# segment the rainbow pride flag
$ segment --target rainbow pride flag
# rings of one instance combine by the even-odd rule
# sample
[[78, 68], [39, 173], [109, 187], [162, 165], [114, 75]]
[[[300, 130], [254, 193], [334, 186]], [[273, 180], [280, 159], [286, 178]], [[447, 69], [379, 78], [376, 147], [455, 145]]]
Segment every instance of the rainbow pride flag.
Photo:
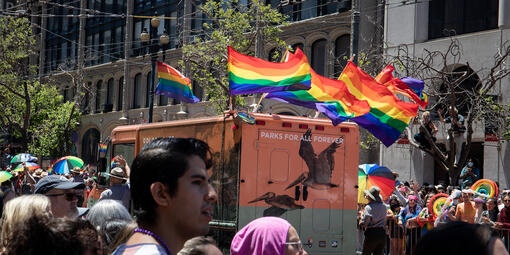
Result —
[[392, 65], [387, 65], [378, 75], [375, 80], [383, 84], [391, 91], [395, 94], [396, 93], [400, 94], [412, 100], [420, 105], [424, 110], [428, 103], [426, 95], [423, 92], [424, 86], [424, 82], [420, 80], [408, 77], [400, 79], [393, 77], [392, 72], [393, 74], [394, 68]]
[[242, 54], [235, 51], [230, 45], [228, 48], [228, 71], [230, 91], [230, 95], [258, 93], [264, 93], [280, 91], [285, 91], [308, 90], [311, 86], [311, 76], [310, 71], [311, 69], [305, 54], [301, 50], [297, 49], [295, 53], [290, 55], [286, 62], [275, 63]]
[[368, 113], [371, 110], [369, 104], [364, 100], [359, 100], [350, 93], [346, 85], [343, 81], [327, 78], [319, 75], [311, 69], [311, 88], [308, 90], [274, 92], [267, 94], [266, 98], [272, 98], [281, 101], [317, 110], [325, 114], [331, 118], [336, 118], [341, 120], [345, 120]]
[[[417, 115], [418, 109], [418, 105], [414, 103], [404, 102], [400, 100], [384, 85], [380, 83], [350, 61], [349, 62], [338, 79], [342, 81], [346, 84], [350, 92], [359, 100], [366, 100], [370, 106], [370, 111], [366, 114], [351, 118], [351, 120], [357, 123], [370, 132], [382, 142], [386, 146], [393, 144], [408, 125], [411, 119]], [[334, 126], [344, 120], [340, 117], [332, 119]]]
[[99, 148], [99, 152], [107, 152], [107, 144], [98, 144]]
[[190, 79], [186, 77], [178, 71], [172, 67], [164, 63], [158, 61], [158, 75], [159, 81], [155, 91], [156, 94], [163, 95], [180, 100], [180, 101], [188, 103], [196, 103], [200, 101], [197, 97], [193, 95]]

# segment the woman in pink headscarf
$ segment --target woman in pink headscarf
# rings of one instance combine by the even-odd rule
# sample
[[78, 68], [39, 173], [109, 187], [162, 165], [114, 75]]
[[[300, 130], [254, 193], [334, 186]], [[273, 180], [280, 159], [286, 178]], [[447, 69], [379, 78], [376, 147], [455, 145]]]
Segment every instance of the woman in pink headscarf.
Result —
[[237, 232], [231, 244], [230, 253], [232, 255], [243, 255], [247, 254], [266, 255], [306, 255], [307, 253], [304, 249], [296, 230], [284, 219], [276, 217], [262, 217], [254, 220]]

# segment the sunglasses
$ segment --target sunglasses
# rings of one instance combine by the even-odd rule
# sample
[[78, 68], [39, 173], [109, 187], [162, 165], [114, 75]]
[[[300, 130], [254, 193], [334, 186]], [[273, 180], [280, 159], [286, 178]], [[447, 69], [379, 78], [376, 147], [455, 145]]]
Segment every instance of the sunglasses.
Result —
[[510, 202], [510, 200], [502, 200], [505, 202]]
[[297, 241], [299, 242], [287, 242], [284, 244], [289, 245], [293, 245], [298, 251], [302, 251], [303, 249], [303, 245], [301, 241]]
[[69, 201], [70, 202], [79, 199], [80, 196], [74, 193], [70, 193], [71, 192], [67, 193], [51, 194], [48, 195], [48, 194], [45, 196], [52, 197], [65, 196], [65, 200]]

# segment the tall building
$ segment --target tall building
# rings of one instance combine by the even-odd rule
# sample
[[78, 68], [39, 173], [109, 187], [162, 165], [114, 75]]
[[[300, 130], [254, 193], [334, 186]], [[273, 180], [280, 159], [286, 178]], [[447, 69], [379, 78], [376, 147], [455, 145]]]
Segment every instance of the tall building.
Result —
[[[82, 116], [79, 127], [73, 137], [78, 155], [88, 162], [95, 162], [97, 155], [97, 143], [107, 141], [113, 127], [147, 122], [148, 115], [151, 63], [140, 37], [142, 31], [149, 28], [150, 19], [136, 16], [176, 17], [162, 20], [157, 30], [158, 36], [166, 32], [171, 40], [158, 54], [158, 59], [174, 66], [181, 58], [180, 48], [184, 39], [193, 39], [194, 32], [201, 31], [205, 17], [197, 8], [200, 2], [168, 0], [59, 0], [58, 1], [32, 2], [31, 11], [32, 22], [37, 25], [40, 38], [39, 72], [42, 79], [50, 79], [59, 85], [66, 100], [71, 100], [76, 92], [71, 81], [71, 73], [77, 70], [83, 70], [82, 77], [91, 89], [86, 91], [81, 106]], [[337, 77], [350, 53], [351, 13], [351, 0], [332, 1], [328, 0], [268, 0], [267, 3], [287, 15], [291, 25], [285, 28], [281, 36], [288, 44], [302, 48], [310, 60], [312, 67], [320, 74], [331, 77]], [[195, 104], [181, 104], [175, 100], [155, 95], [153, 122], [216, 115], [215, 111], [208, 107], [208, 101]], [[360, 1], [359, 7], [362, 12], [360, 26], [360, 50], [382, 40], [382, 24], [383, 6], [381, 1], [372, 0], [368, 1]], [[262, 111], [295, 115], [314, 115], [315, 111], [267, 99], [262, 102]], [[203, 92], [198, 84], [192, 84], [195, 95], [205, 100]], [[274, 49], [269, 46], [264, 46], [264, 56], [268, 59]], [[247, 97], [248, 104], [256, 104], [257, 98]], [[363, 10], [367, 10], [367, 15], [363, 15]], [[246, 0], [240, 4], [249, 4]]]
[[[459, 41], [459, 59], [451, 58], [447, 60], [453, 71], [471, 71], [478, 72], [458, 86], [476, 86], [477, 82], [488, 74], [489, 68], [494, 65], [496, 55], [510, 42], [510, 0], [489, 0], [485, 1], [467, 0], [460, 0], [444, 1], [440, 0], [422, 1], [407, 1], [389, 0], [386, 4], [384, 52], [389, 55], [394, 54], [399, 45], [405, 45], [409, 50], [409, 54], [416, 57], [422, 57], [429, 51], [437, 51], [446, 52], [451, 42], [452, 35]], [[510, 146], [507, 141], [496, 139], [490, 132], [488, 120], [480, 120], [474, 122], [474, 130], [470, 155], [478, 161], [481, 172], [481, 177], [498, 181], [502, 187], [510, 187]], [[412, 179], [422, 182], [436, 183], [447, 180], [447, 173], [441, 170], [430, 156], [405, 143], [395, 145], [388, 148], [381, 147], [380, 162], [399, 173], [401, 178], [405, 180]], [[510, 79], [506, 77], [498, 83], [490, 93], [498, 102], [506, 104], [510, 103]], [[437, 135], [438, 143], [446, 143], [447, 129], [436, 117], [434, 121], [440, 130]], [[440, 68], [440, 63], [434, 63], [436, 68]], [[432, 111], [432, 116], [438, 116]], [[417, 131], [417, 124], [413, 127]], [[461, 105], [458, 110], [463, 110]], [[502, 68], [508, 68], [507, 64]]]

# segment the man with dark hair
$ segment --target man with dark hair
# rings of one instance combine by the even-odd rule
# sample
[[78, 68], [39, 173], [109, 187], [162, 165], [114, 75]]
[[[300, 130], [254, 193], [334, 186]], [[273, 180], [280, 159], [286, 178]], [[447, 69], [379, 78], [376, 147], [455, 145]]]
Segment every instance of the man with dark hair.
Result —
[[139, 228], [135, 229], [134, 233], [125, 244], [121, 245], [113, 254], [132, 254], [136, 255], [145, 254], [162, 255], [176, 254], [183, 246], [185, 241], [194, 237], [207, 234], [209, 229], [208, 223], [212, 220], [213, 204], [217, 199], [217, 195], [209, 181], [207, 170], [212, 166], [211, 153], [209, 147], [205, 142], [191, 138], [158, 138], [146, 145], [133, 161], [130, 177], [131, 191], [133, 206]]
[[176, 255], [222, 255], [222, 253], [218, 248], [216, 245], [215, 241], [211, 237], [199, 236], [200, 237], [195, 237], [187, 241], [184, 245], [183, 249], [179, 251], [180, 252]]

